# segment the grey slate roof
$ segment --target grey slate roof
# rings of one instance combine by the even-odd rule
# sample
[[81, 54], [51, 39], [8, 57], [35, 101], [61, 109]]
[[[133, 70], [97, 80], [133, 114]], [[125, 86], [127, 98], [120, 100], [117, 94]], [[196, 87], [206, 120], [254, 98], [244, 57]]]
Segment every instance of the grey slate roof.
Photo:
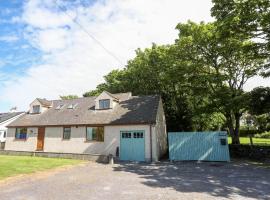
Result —
[[46, 107], [50, 107], [52, 105], [52, 101], [46, 100], [47, 99], [38, 98], [37, 99], [42, 105]]
[[106, 91], [104, 92], [113, 98], [113, 99], [118, 100], [119, 100], [119, 98], [112, 94]]
[[[112, 94], [119, 99], [119, 104], [112, 109], [104, 110], [95, 110], [95, 97], [88, 97], [69, 100], [52, 100], [52, 107], [43, 113], [39, 114], [31, 114], [27, 113], [15, 121], [10, 124], [9, 127], [30, 126], [46, 126], [69, 125], [98, 125], [137, 124], [151, 124], [155, 123], [160, 97], [156, 95], [150, 96], [133, 96], [128, 98], [129, 93], [123, 93], [119, 94]], [[78, 105], [73, 109], [66, 109], [71, 104]], [[65, 105], [59, 110], [55, 109], [60, 105]]]
[[14, 117], [23, 113], [24, 112], [11, 112], [9, 113], [0, 113], [0, 123], [4, 122]]

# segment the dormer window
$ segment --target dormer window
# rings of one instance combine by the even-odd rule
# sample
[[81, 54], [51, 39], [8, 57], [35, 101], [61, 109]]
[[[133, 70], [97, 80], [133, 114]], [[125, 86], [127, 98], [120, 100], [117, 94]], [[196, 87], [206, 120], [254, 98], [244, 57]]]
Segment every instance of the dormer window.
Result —
[[34, 105], [33, 108], [33, 113], [38, 114], [36, 113], [40, 113], [40, 105]]
[[110, 107], [110, 99], [101, 99], [103, 100], [99, 100], [99, 109], [109, 109]]

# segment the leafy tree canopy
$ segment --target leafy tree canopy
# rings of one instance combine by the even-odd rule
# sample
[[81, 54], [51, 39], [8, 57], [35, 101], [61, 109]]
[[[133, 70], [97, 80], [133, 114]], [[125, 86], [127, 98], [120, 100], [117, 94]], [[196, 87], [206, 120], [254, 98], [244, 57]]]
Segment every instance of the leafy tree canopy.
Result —
[[270, 115], [270, 87], [256, 87], [258, 88], [254, 88], [250, 93], [250, 96], [249, 109], [252, 114], [259, 115], [269, 113]]
[[67, 95], [65, 96], [60, 96], [61, 99], [64, 100], [74, 99], [79, 98], [77, 95]]

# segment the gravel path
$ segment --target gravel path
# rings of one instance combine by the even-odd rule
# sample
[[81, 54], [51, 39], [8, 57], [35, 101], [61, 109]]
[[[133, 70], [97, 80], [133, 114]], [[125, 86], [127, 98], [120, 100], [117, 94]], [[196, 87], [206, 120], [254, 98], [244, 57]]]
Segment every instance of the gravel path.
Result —
[[134, 200], [141, 199], [156, 200], [160, 199], [164, 200], [191, 199], [246, 199], [270, 199], [270, 168], [260, 167], [243, 162], [226, 164], [222, 163], [177, 163], [141, 164], [123, 163], [112, 165], [106, 165], [89, 162], [87, 164], [49, 174], [45, 176], [37, 176], [35, 175], [25, 176], [9, 183], [0, 185], [0, 200], [84, 200], [89, 199], [93, 200], [97, 199], [106, 200]]

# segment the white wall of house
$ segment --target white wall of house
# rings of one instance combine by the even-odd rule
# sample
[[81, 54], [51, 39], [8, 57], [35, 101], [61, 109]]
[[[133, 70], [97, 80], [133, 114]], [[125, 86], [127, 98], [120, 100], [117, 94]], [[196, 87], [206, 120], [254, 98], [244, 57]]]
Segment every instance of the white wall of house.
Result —
[[25, 140], [21, 140], [15, 139], [15, 136], [16, 128], [8, 128], [6, 142], [5, 146], [5, 150], [24, 151], [35, 151], [37, 146], [37, 138], [38, 128], [27, 128], [27, 139]]
[[4, 132], [8, 133], [7, 132], [7, 127], [10, 123], [14, 121], [22, 115], [25, 113], [23, 113], [21, 114], [16, 116], [12, 118], [1, 123], [0, 124], [0, 142], [5, 142], [6, 140], [6, 138], [4, 138]]
[[51, 152], [70, 153], [79, 153], [100, 154], [104, 154], [104, 142], [90, 141], [86, 141], [86, 127], [84, 126], [80, 126], [76, 127], [75, 126], [71, 127], [71, 138], [68, 140], [63, 140], [63, 127], [46, 127], [45, 130], [44, 151], [47, 152]]
[[[111, 154], [116, 156], [116, 151], [117, 147], [120, 147], [120, 131], [144, 130], [145, 134], [145, 156], [146, 160], [150, 160], [151, 156], [150, 149], [150, 125], [120, 125], [118, 126], [104, 126], [104, 142], [98, 142], [94, 141], [88, 142], [86, 140], [86, 126], [81, 126], [77, 127], [73, 126], [71, 128], [71, 138], [68, 140], [63, 140], [63, 127], [46, 127], [45, 129], [44, 152], [77, 153], [100, 154], [105, 155]], [[7, 135], [6, 150], [29, 151], [35, 151], [37, 146], [37, 136], [38, 128], [27, 128], [27, 140], [16, 140], [15, 137], [16, 128], [9, 128]]]

